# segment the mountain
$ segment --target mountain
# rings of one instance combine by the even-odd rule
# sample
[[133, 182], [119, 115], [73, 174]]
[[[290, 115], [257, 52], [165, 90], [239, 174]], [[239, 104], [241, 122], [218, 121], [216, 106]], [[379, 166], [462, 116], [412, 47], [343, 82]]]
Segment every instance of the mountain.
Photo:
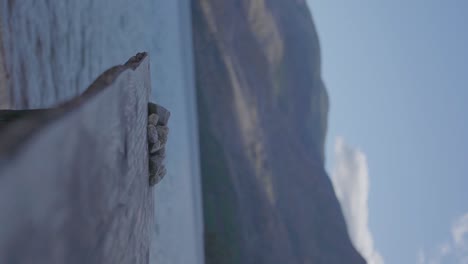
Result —
[[366, 263], [351, 244], [341, 210], [329, 178], [324, 168], [324, 144], [327, 128], [328, 96], [321, 78], [319, 41], [309, 10], [304, 0], [233, 0], [229, 1], [209, 0], [195, 0], [192, 5], [193, 28], [201, 160], [205, 234], [205, 246], [206, 264], [231, 263], [328, 263]]

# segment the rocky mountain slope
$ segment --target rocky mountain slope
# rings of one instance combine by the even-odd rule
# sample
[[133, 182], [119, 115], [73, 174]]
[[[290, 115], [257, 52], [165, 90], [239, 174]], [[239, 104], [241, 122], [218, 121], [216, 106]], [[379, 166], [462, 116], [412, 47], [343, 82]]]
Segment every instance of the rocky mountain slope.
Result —
[[229, 1], [195, 0], [192, 7], [197, 95], [200, 133], [203, 198], [205, 226], [205, 251], [207, 263], [366, 263], [353, 247], [348, 236], [344, 219], [330, 181], [324, 169], [324, 142], [326, 134], [328, 107], [328, 97], [320, 75], [320, 53], [318, 39], [311, 16], [305, 1], [265, 0], [235, 0]]

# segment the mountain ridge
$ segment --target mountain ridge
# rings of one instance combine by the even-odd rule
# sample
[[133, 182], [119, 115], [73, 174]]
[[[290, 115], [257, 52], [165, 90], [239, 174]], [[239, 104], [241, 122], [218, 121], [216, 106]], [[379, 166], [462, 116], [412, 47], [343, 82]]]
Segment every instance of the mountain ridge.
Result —
[[225, 2], [210, 0], [197, 0], [192, 4], [195, 64], [200, 137], [202, 180], [205, 226], [205, 251], [207, 263], [366, 263], [351, 244], [341, 210], [329, 178], [324, 170], [324, 145], [326, 134], [328, 107], [328, 96], [320, 75], [320, 52], [317, 34], [310, 14], [304, 1], [257, 0], [253, 1], [241, 0]]

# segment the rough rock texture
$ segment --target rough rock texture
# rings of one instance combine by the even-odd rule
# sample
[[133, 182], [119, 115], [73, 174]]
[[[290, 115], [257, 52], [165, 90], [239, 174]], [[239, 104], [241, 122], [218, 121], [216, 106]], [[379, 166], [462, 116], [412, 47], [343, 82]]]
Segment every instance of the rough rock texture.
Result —
[[157, 184], [163, 179], [167, 172], [165, 167], [164, 160], [166, 156], [165, 147], [167, 140], [169, 130], [167, 126], [170, 115], [169, 111], [161, 106], [153, 103], [148, 103], [148, 124], [147, 128], [148, 134], [148, 141], [149, 163], [149, 183], [151, 187]]
[[193, 3], [193, 26], [196, 61], [196, 79], [200, 125], [202, 181], [205, 227], [205, 251], [207, 264], [232, 263], [318, 263], [331, 264], [366, 263], [353, 247], [348, 236], [344, 219], [330, 181], [324, 169], [324, 143], [327, 123], [328, 103], [327, 94], [320, 76], [320, 55], [318, 39], [310, 13], [304, 1], [266, 0], [235, 0], [231, 1], [197, 0]]
[[60, 263], [96, 263], [149, 263], [150, 245], [154, 222], [154, 194], [148, 183], [148, 164], [147, 117], [150, 80], [148, 59], [140, 56], [138, 60], [131, 60], [128, 64], [110, 69], [97, 79], [84, 94], [55, 108], [13, 121], [0, 131], [0, 263], [36, 263], [41, 264]]

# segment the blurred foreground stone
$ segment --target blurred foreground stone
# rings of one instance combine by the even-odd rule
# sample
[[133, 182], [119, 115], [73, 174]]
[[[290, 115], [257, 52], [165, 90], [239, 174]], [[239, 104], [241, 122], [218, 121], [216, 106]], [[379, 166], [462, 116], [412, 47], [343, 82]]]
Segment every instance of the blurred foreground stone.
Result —
[[29, 113], [24, 112], [22, 117], [2, 120], [5, 125], [0, 127], [0, 263], [148, 263], [150, 240], [154, 218], [154, 197], [148, 182], [149, 171], [147, 134], [148, 100], [150, 88], [149, 63], [145, 53], [132, 57], [125, 65], [113, 67], [100, 76], [82, 95], [55, 108]]

